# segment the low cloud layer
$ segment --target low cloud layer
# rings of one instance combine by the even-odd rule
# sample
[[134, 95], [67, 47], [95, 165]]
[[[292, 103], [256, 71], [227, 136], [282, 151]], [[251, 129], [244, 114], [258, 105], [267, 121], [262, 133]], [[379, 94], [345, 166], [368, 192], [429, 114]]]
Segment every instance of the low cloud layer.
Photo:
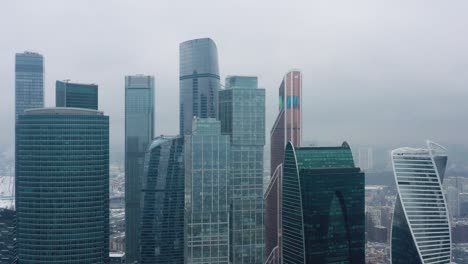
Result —
[[99, 106], [111, 119], [111, 143], [114, 153], [123, 151], [124, 75], [140, 73], [156, 75], [156, 134], [175, 134], [178, 130], [178, 46], [180, 42], [197, 37], [211, 37], [218, 46], [221, 75], [257, 75], [261, 86], [267, 89], [267, 127], [269, 131], [277, 112], [278, 87], [285, 72], [296, 67], [303, 71], [303, 85], [304, 137], [306, 141], [322, 143], [348, 141], [352, 144], [422, 145], [424, 139], [429, 138], [439, 142], [465, 144], [468, 131], [468, 37], [466, 33], [468, 22], [466, 1], [379, 1], [369, 0], [345, 2], [332, 0], [312, 1], [137, 1], [3, 1], [0, 10], [0, 87], [2, 93], [0, 108], [0, 146], [8, 151], [14, 148], [14, 53], [26, 50], [36, 51], [44, 55], [46, 72], [46, 105], [53, 106], [55, 101], [55, 80], [69, 79], [99, 84]]

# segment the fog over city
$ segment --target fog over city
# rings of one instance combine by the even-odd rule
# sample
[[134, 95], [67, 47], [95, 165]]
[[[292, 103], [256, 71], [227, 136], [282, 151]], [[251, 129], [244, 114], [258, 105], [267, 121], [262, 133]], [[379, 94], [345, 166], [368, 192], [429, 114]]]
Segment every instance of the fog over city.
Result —
[[0, 2], [0, 88], [1, 92], [0, 115], [0, 149], [12, 156], [14, 148], [14, 77], [15, 53], [27, 50], [41, 53], [44, 57], [46, 106], [55, 106], [55, 80], [69, 80], [99, 84], [99, 108], [111, 117], [111, 153], [123, 152], [124, 132], [124, 75], [143, 73], [155, 76], [156, 104], [156, 135], [178, 133], [179, 111], [179, 43], [193, 38], [210, 37], [217, 43], [222, 83], [227, 75], [258, 75], [260, 86], [266, 88], [266, 126], [268, 133], [278, 112], [278, 88], [285, 73], [292, 69], [300, 69], [303, 74], [303, 134], [305, 143], [338, 145], [345, 139], [352, 145], [420, 145], [428, 138], [443, 144], [467, 145], [468, 125], [468, 15], [468, 2], [460, 0], [448, 1], [332, 1], [328, 0], [312, 1], [205, 1], [26, 1], [18, 0]]

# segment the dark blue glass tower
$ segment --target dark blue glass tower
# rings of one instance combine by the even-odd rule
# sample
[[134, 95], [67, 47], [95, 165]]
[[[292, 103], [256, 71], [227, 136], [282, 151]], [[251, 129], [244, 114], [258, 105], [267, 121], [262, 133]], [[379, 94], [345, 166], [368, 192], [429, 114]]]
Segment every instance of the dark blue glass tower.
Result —
[[153, 263], [180, 264], [184, 264], [184, 176], [183, 137], [158, 137], [153, 141], [146, 154], [142, 194], [142, 216], [140, 250], [140, 259], [141, 263], [153, 264]]
[[95, 84], [88, 84], [74, 83], [66, 81], [56, 81], [56, 107], [63, 107], [84, 108], [98, 110], [98, 86]]
[[282, 212], [281, 216], [282, 234], [282, 263], [305, 263], [309, 264], [318, 263], [365, 263], [365, 230], [364, 175], [359, 168], [355, 167], [351, 151], [347, 143], [343, 143], [342, 147], [308, 147], [296, 148], [288, 142], [285, 152], [282, 185]]
[[139, 251], [141, 216], [141, 194], [145, 154], [154, 136], [154, 77], [142, 75], [125, 76], [125, 213], [125, 250], [127, 263], [133, 263], [139, 259]]
[[19, 263], [108, 263], [109, 253], [109, 118], [102, 113], [94, 110], [71, 108], [45, 108], [28, 110], [18, 118], [16, 134], [16, 169], [15, 188], [17, 216], [17, 250]]
[[180, 71], [179, 75], [180, 85], [180, 135], [190, 134], [192, 131], [192, 120], [194, 116], [201, 118], [218, 118], [218, 92], [220, 85], [219, 78], [218, 60], [217, 47], [213, 40], [209, 38], [202, 38], [186, 41], [180, 44]]

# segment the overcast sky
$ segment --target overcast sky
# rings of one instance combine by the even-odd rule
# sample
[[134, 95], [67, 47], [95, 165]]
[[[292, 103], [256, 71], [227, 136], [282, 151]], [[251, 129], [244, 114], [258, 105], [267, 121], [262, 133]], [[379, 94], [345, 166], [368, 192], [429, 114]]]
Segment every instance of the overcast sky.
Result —
[[140, 73], [154, 75], [156, 82], [156, 135], [178, 133], [178, 53], [179, 43], [194, 38], [211, 37], [218, 46], [221, 79], [228, 75], [255, 75], [259, 77], [259, 84], [267, 90], [267, 127], [269, 131], [276, 116], [278, 87], [285, 72], [297, 68], [303, 71], [303, 116], [305, 142], [340, 144], [342, 140], [347, 140], [351, 146], [367, 144], [422, 145], [427, 138], [444, 143], [457, 143], [467, 145], [468, 119], [468, 1], [460, 0], [446, 1], [380, 0], [346, 1], [325, 0], [283, 1], [264, 0], [208, 1], [204, 0], [100, 1], [28, 1], [0, 1], [0, 146], [8, 151], [14, 149], [14, 54], [26, 50], [35, 51], [44, 54], [46, 106], [55, 105], [55, 81], [66, 79], [99, 84], [99, 108], [110, 116], [112, 151], [123, 151], [124, 75]]

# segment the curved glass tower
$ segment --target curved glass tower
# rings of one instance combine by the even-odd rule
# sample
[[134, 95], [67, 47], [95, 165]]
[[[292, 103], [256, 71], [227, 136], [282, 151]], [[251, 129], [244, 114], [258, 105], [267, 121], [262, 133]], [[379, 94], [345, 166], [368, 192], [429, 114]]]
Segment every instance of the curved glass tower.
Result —
[[109, 251], [109, 118], [101, 112], [89, 109], [67, 108], [45, 108], [27, 110], [18, 118], [16, 134], [16, 171], [15, 186], [17, 218], [17, 250], [19, 263], [108, 263]]
[[444, 263], [448, 264], [451, 260], [451, 240], [450, 227], [446, 203], [441, 187], [447, 162], [447, 156], [446, 149], [435, 143], [428, 141], [427, 148], [399, 148], [391, 152], [395, 180], [397, 184], [398, 195], [394, 211], [392, 226], [391, 254], [392, 264], [399, 264], [408, 263], [415, 264]]
[[281, 263], [305, 263], [309, 264], [320, 263], [365, 263], [364, 173], [359, 168], [355, 167], [350, 147], [345, 141], [342, 146], [334, 147], [309, 147], [295, 148], [290, 141], [286, 147], [283, 168], [281, 207]]
[[213, 40], [209, 38], [203, 38], [186, 41], [180, 44], [180, 72], [179, 76], [180, 84], [180, 135], [192, 134], [192, 120], [194, 116], [201, 118], [218, 118], [218, 92], [220, 84], [217, 47]]
[[150, 264], [159, 263], [184, 264], [184, 184], [185, 178], [183, 149], [184, 137], [161, 137], [155, 139], [149, 148], [146, 155], [142, 194], [142, 217], [140, 251], [140, 262]]

